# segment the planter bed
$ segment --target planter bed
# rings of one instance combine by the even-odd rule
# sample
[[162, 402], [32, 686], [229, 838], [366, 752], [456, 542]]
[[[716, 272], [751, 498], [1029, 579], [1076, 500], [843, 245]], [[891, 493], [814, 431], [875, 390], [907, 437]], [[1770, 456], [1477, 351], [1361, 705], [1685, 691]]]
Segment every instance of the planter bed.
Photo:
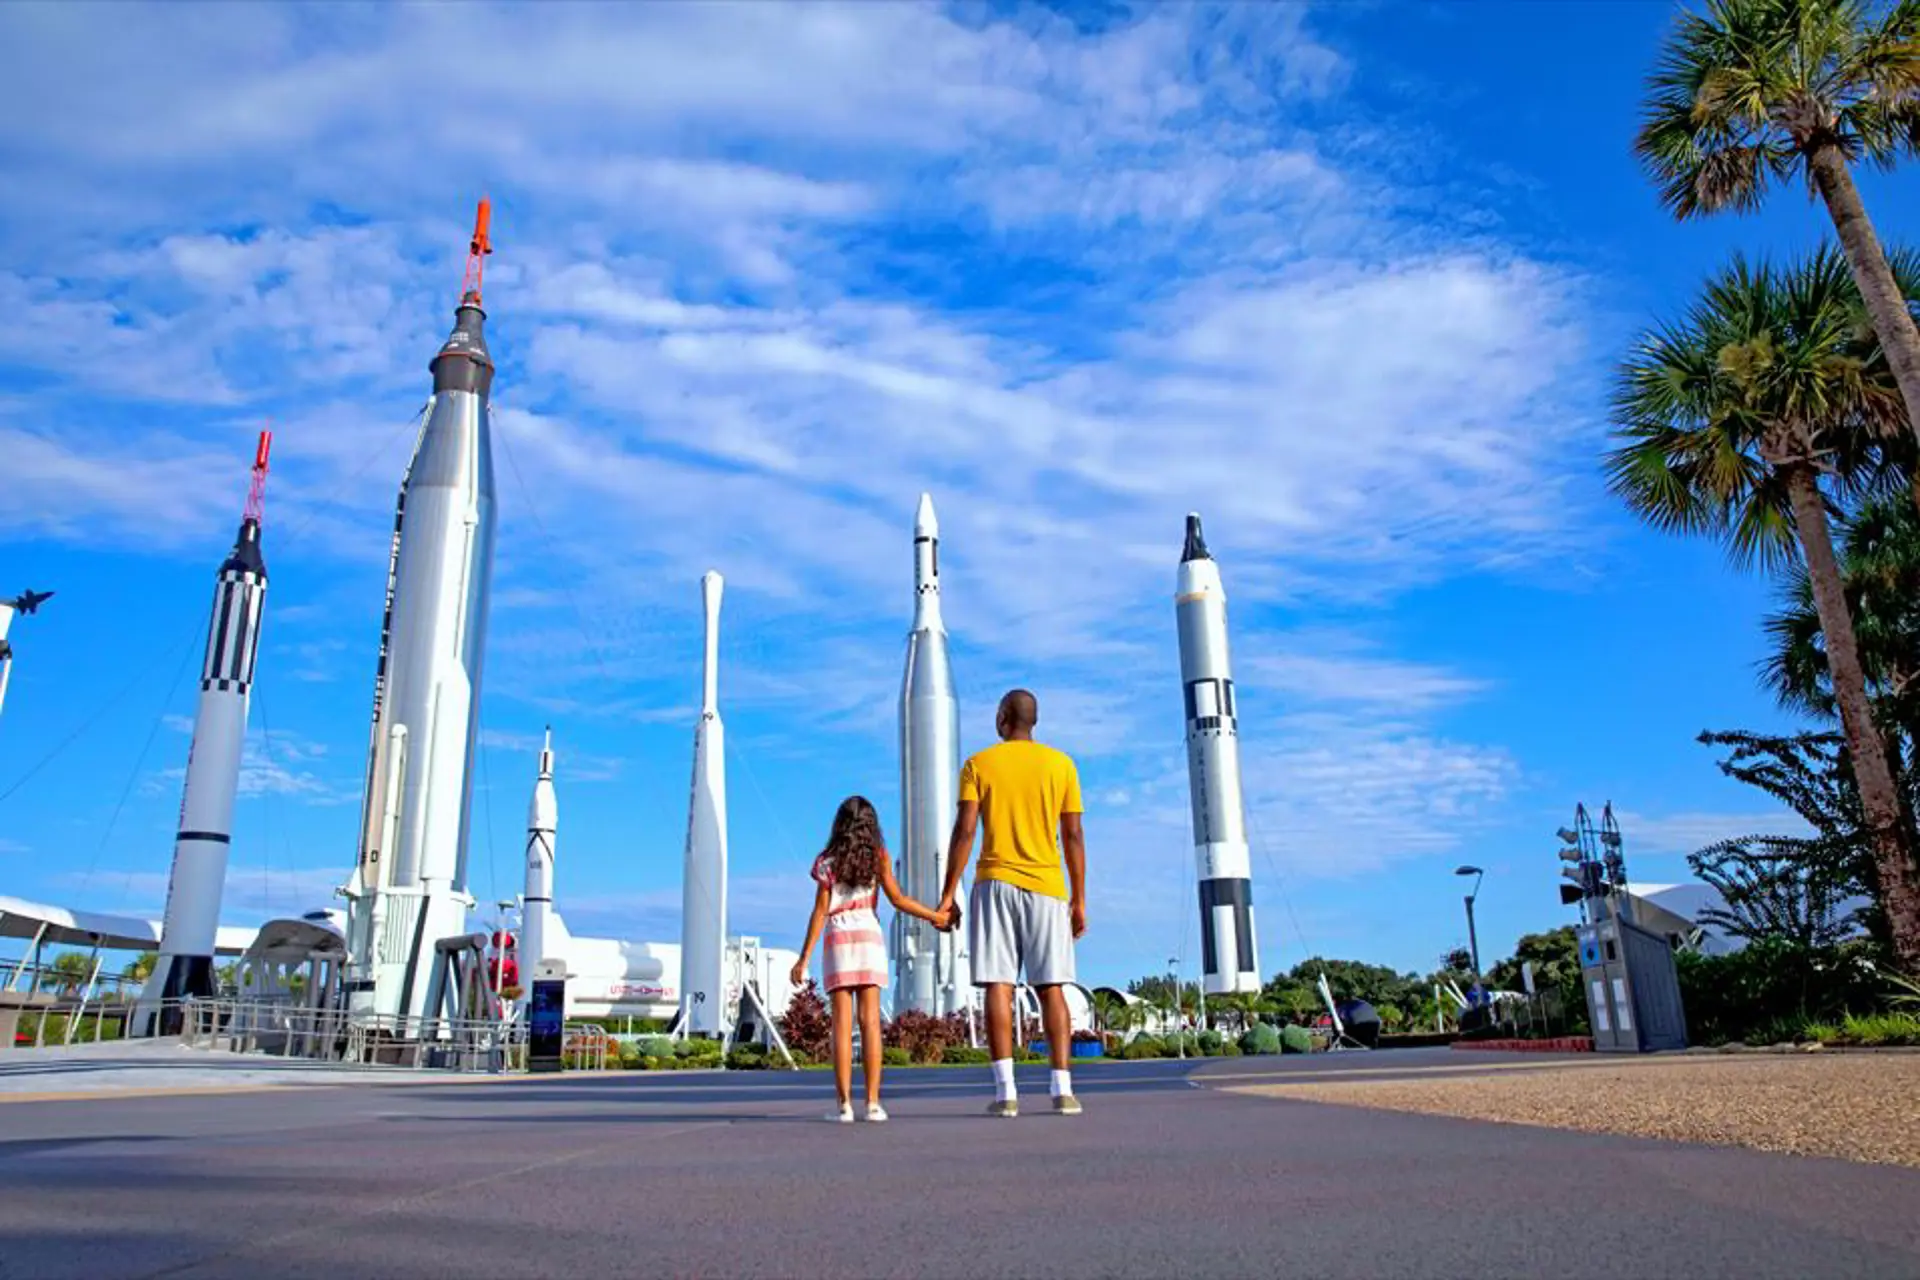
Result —
[[1452, 1046], [1455, 1050], [1486, 1050], [1520, 1052], [1594, 1052], [1593, 1043], [1591, 1037], [1561, 1037], [1549, 1039], [1528, 1040], [1510, 1039], [1488, 1040], [1456, 1040]]

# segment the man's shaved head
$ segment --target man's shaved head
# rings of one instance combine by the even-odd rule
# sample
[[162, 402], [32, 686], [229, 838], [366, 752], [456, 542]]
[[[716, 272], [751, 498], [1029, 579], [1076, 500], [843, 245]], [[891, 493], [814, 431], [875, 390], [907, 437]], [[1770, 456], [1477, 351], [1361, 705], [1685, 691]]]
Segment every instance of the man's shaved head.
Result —
[[1031, 692], [1024, 689], [1015, 689], [1006, 693], [999, 702], [996, 721], [1004, 736], [1024, 735], [1031, 732], [1038, 720], [1037, 698]]

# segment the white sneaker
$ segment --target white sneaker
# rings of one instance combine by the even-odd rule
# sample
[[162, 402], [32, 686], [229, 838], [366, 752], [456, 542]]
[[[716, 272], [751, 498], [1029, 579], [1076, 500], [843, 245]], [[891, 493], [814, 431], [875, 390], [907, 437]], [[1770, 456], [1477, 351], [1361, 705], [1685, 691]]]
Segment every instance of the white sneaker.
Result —
[[864, 1114], [864, 1119], [869, 1122], [877, 1123], [886, 1122], [889, 1117], [883, 1106], [876, 1103], [867, 1107]]
[[824, 1118], [828, 1123], [851, 1123], [855, 1120], [853, 1110], [850, 1104], [842, 1104], [839, 1108], [826, 1114]]

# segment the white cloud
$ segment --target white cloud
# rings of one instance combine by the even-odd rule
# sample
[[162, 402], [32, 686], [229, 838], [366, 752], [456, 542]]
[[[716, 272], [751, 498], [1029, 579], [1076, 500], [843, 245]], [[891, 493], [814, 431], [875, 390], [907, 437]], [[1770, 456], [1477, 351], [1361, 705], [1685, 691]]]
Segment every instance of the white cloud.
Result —
[[[1340, 875], [1449, 851], [1488, 818], [1518, 771], [1508, 752], [1439, 727], [1487, 681], [1370, 644], [1363, 624], [1334, 635], [1300, 629], [1302, 604], [1367, 607], [1465, 570], [1549, 570], [1581, 535], [1579, 496], [1553, 477], [1584, 437], [1585, 284], [1576, 271], [1406, 215], [1390, 171], [1331, 149], [1300, 106], [1330, 112], [1350, 70], [1299, 6], [1150, 7], [1094, 30], [1037, 9], [989, 18], [914, 4], [763, 6], [746, 25], [726, 6], [475, 5], [129, 10], [106, 28], [55, 7], [10, 10], [0, 48], [0, 157], [20, 179], [0, 192], [0, 350], [31, 377], [0, 405], [0, 452], [32, 482], [0, 489], [0, 532], [207, 557], [224, 549], [253, 432], [270, 415], [277, 431], [268, 554], [301, 564], [307, 596], [270, 599], [265, 653], [291, 681], [362, 683], [393, 505], [430, 354], [445, 332], [472, 191], [492, 191], [498, 254], [488, 262], [500, 527], [487, 691], [576, 724], [690, 724], [698, 573], [727, 573], [723, 697], [760, 720], [733, 740], [780, 764], [817, 761], [824, 735], [890, 744], [908, 590], [901, 578], [915, 496], [934, 493], [967, 744], [984, 742], [993, 694], [1017, 682], [1042, 693], [1044, 731], [1083, 756], [1119, 821], [1104, 911], [1167, 918], [1159, 881], [1190, 861], [1170, 622], [1181, 514], [1199, 507], [1232, 592], [1241, 682], [1286, 712], [1249, 723], [1247, 783], [1259, 840], [1292, 874]], [[350, 803], [364, 740], [320, 744], [250, 735], [241, 793]], [[616, 777], [619, 760], [563, 748], [560, 768], [573, 781]], [[526, 754], [527, 736], [488, 730], [488, 746]], [[678, 896], [626, 904], [635, 914], [678, 910]]]
[[1783, 809], [1742, 812], [1707, 812], [1687, 811], [1653, 815], [1622, 811], [1616, 814], [1630, 868], [1635, 853], [1658, 855], [1687, 855], [1723, 840], [1752, 835], [1810, 836], [1814, 832], [1796, 815]]

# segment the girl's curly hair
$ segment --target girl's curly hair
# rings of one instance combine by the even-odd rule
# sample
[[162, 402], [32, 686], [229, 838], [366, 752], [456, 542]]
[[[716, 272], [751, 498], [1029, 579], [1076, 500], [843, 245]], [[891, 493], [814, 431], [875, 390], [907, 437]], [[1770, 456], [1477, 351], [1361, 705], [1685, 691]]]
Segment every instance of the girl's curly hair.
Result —
[[875, 883], [879, 877], [880, 859], [885, 856], [884, 838], [875, 808], [864, 796], [854, 795], [843, 801], [835, 816], [827, 844], [822, 854], [828, 861], [835, 882], [850, 887], [862, 887]]

